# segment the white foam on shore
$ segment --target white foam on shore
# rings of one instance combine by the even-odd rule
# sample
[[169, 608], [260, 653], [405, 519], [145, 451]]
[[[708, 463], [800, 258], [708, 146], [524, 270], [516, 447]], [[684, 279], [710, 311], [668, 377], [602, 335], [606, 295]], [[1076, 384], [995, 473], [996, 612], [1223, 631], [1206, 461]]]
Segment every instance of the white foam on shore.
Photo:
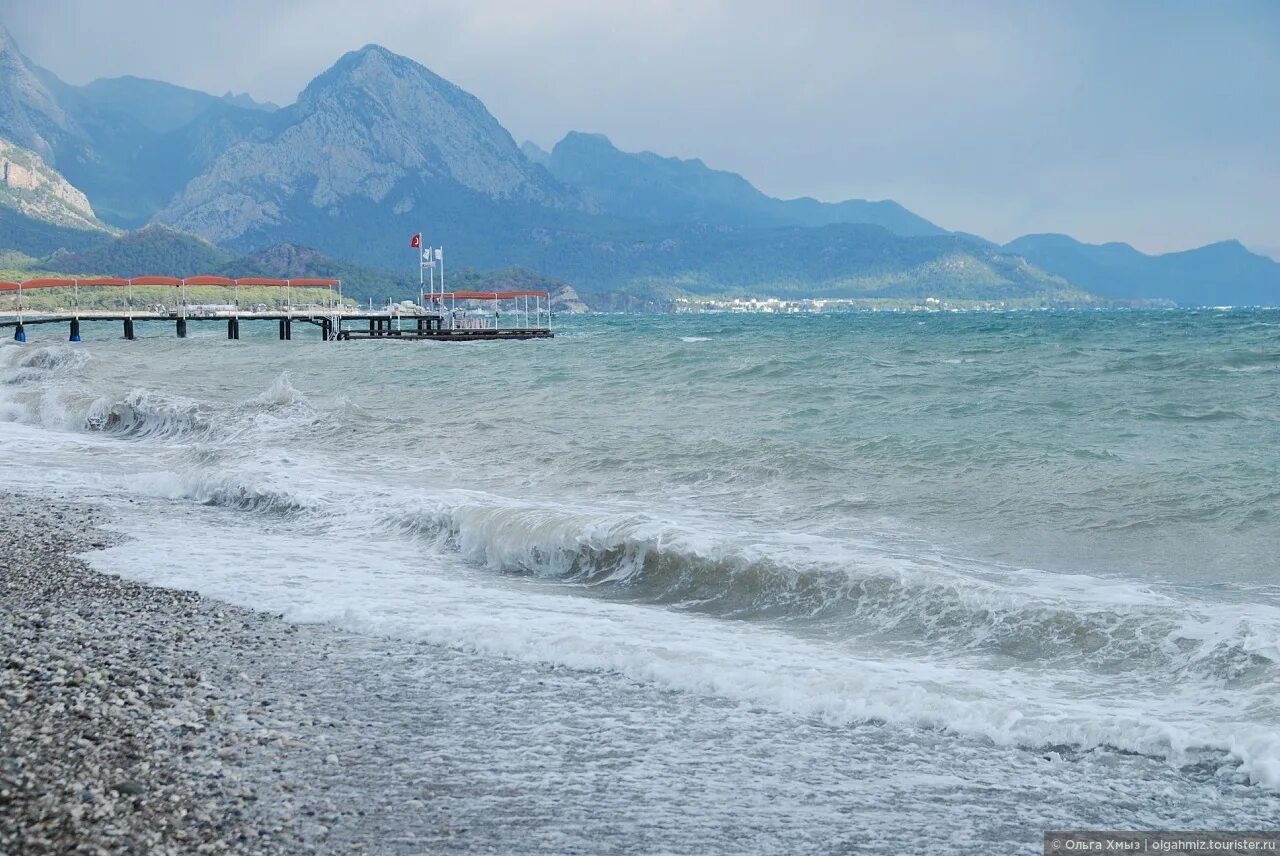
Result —
[[1280, 787], [1280, 735], [1264, 725], [1233, 719], [1217, 708], [1207, 717], [1199, 685], [1158, 695], [1116, 693], [1103, 699], [1089, 674], [1009, 668], [1000, 670], [858, 654], [848, 648], [795, 637], [755, 623], [727, 622], [652, 606], [609, 602], [541, 590], [534, 581], [480, 576], [442, 555], [416, 555], [403, 544], [329, 538], [299, 538], [280, 531], [220, 530], [226, 523], [187, 518], [180, 539], [153, 537], [142, 520], [123, 527], [137, 539], [89, 558], [97, 568], [153, 583], [185, 587], [237, 604], [284, 614], [290, 621], [329, 622], [357, 631], [422, 640], [509, 657], [612, 672], [681, 691], [704, 693], [839, 724], [873, 720], [934, 728], [1011, 747], [1073, 746], [1083, 749], [1106, 746], [1186, 763], [1205, 750], [1232, 757], [1251, 780], [1271, 788]]

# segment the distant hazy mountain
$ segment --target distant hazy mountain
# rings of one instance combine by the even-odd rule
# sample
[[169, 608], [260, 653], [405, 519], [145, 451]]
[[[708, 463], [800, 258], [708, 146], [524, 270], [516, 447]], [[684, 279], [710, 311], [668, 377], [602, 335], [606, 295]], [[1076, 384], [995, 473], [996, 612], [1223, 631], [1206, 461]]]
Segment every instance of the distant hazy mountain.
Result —
[[992, 300], [1037, 297], [1087, 303], [1090, 297], [1061, 279], [1046, 273], [1020, 257], [955, 236], [900, 236], [872, 224], [855, 224], [767, 229], [697, 225], [651, 225], [644, 229], [633, 227], [615, 236], [571, 228], [541, 230], [538, 242], [513, 249], [515, 263], [572, 281], [588, 301], [604, 292], [686, 292], [696, 294], [772, 294], [782, 296], [823, 296], [917, 298], [935, 295]]
[[105, 233], [72, 227], [74, 190], [82, 191], [102, 222], [125, 228], [156, 220], [206, 240], [148, 230], [101, 248], [98, 256], [62, 258], [60, 264], [93, 264], [85, 269], [147, 272], [207, 269], [224, 249], [243, 254], [284, 245], [315, 248], [326, 257], [372, 269], [402, 268], [416, 278], [417, 255], [408, 248], [408, 236], [422, 229], [429, 245], [447, 245], [451, 267], [497, 268], [517, 265], [571, 280], [589, 301], [611, 291], [632, 293], [614, 305], [646, 305], [647, 295], [674, 291], [845, 295], [1087, 298], [1078, 286], [1118, 298], [1161, 298], [1200, 303], [1278, 302], [1274, 264], [1233, 243], [1151, 258], [1127, 248], [1089, 247], [1062, 237], [1029, 236], [1002, 248], [972, 236], [948, 233], [893, 202], [784, 200], [768, 197], [737, 174], [710, 169], [700, 161], [620, 152], [604, 136], [570, 133], [549, 154], [530, 142], [519, 147], [479, 100], [411, 60], [373, 45], [347, 54], [308, 85], [295, 104], [280, 109], [228, 93], [222, 97], [129, 76], [74, 87], [30, 63], [0, 30], [0, 137], [34, 153], [71, 186], [53, 185], [70, 208], [33, 217], [17, 205], [0, 205], [0, 250], [19, 248], [36, 256], [57, 247], [84, 251], [107, 239]]
[[[795, 225], [882, 213], [902, 229], [942, 231], [892, 204], [858, 203], [827, 207], [812, 200], [777, 201], [762, 195], [738, 176], [712, 171], [697, 163], [623, 154], [584, 135], [572, 135], [549, 156], [550, 165], [569, 162], [577, 143], [586, 143], [605, 156], [664, 177], [670, 187], [685, 187], [685, 207], [701, 204], [716, 217], [668, 216], [571, 186], [583, 176], [561, 172], [562, 182], [540, 165], [536, 147], [520, 148], [478, 100], [412, 61], [373, 45], [344, 56], [306, 88], [297, 103], [276, 113], [269, 134], [233, 143], [159, 215], [160, 220], [243, 252], [280, 242], [315, 247], [327, 254], [371, 267], [414, 266], [406, 238], [422, 228], [429, 244], [447, 244], [451, 258], [471, 267], [523, 266], [572, 280], [584, 296], [617, 289], [647, 289], [657, 281], [682, 289], [714, 293], [763, 285], [781, 293], [872, 293], [896, 296], [955, 291], [972, 296], [994, 297], [1068, 291], [1070, 286], [1000, 251], [949, 237], [928, 245], [872, 225], [805, 229]], [[780, 222], [786, 228], [762, 230]]]
[[267, 133], [274, 114], [259, 108], [245, 109], [230, 100], [160, 82], [128, 77], [95, 81], [82, 87], [62, 86], [58, 97], [85, 137], [82, 148], [88, 156], [65, 158], [64, 172], [70, 180], [89, 195], [103, 219], [129, 228], [146, 222], [194, 177], [204, 171], [228, 146], [240, 140]]
[[84, 86], [72, 86], [27, 61], [5, 31], [0, 30], [0, 136], [34, 151], [89, 197], [99, 217], [112, 225], [128, 227], [144, 224], [193, 177], [203, 171], [230, 143], [251, 135], [269, 121], [271, 114], [258, 105], [249, 110], [234, 101], [156, 81], [130, 77], [98, 80]]
[[[452, 204], [474, 198], [500, 203], [534, 205], [552, 209], [579, 206], [576, 195], [524, 158], [511, 137], [477, 99], [414, 62], [374, 45], [343, 56], [334, 66], [311, 82], [295, 104], [274, 115], [280, 119], [267, 137], [232, 144], [158, 216], [161, 220], [217, 241], [239, 244], [273, 232], [293, 233], [310, 228], [314, 219], [356, 214], [360, 205], [371, 204], [388, 210], [407, 226], [412, 222], [429, 225]], [[355, 221], [345, 227], [358, 230], [363, 226]]]
[[571, 132], [555, 146], [545, 163], [555, 178], [582, 189], [603, 212], [660, 223], [702, 223], [714, 225], [767, 227], [786, 226], [818, 226], [839, 223], [866, 223], [878, 225], [900, 235], [943, 235], [946, 231], [891, 201], [848, 200], [840, 203], [823, 203], [811, 198], [782, 200], [767, 196], [737, 173], [711, 169], [698, 159], [685, 160], [648, 153], [622, 153], [603, 135]]
[[521, 144], [520, 149], [523, 154], [532, 162], [545, 167], [548, 163], [550, 159], [550, 153], [546, 151], [531, 141], [526, 140]]
[[230, 105], [235, 106], [235, 98], [219, 98], [210, 94], [157, 81], [130, 76], [100, 79], [79, 87], [67, 87], [66, 91], [72, 100], [75, 112], [117, 116], [134, 120], [147, 129], [159, 133], [174, 131], [193, 122], [211, 108]]
[[79, 130], [41, 78], [36, 69], [19, 50], [7, 31], [0, 24], [0, 133], [7, 139], [38, 154], [45, 163], [57, 166], [55, 150], [81, 137]]
[[1025, 257], [1035, 264], [1101, 296], [1116, 298], [1168, 299], [1183, 305], [1280, 305], [1280, 264], [1268, 257], [1252, 253], [1236, 241], [1225, 241], [1186, 251], [1157, 255], [1147, 255], [1124, 243], [1086, 244], [1064, 235], [1043, 234], [1025, 236], [1005, 245], [1005, 250]]

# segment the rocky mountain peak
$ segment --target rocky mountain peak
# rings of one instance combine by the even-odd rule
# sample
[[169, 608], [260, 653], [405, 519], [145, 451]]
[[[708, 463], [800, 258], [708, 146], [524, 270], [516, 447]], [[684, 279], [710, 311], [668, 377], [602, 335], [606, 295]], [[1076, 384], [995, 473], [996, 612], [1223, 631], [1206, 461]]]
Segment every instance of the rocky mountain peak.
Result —
[[0, 206], [14, 208], [25, 216], [38, 221], [76, 229], [105, 231], [106, 227], [97, 218], [86, 196], [45, 163], [36, 152], [0, 139]]
[[74, 124], [39, 77], [37, 70], [21, 52], [8, 32], [0, 26], [0, 135], [25, 148], [34, 151], [48, 164], [56, 163], [55, 151], [59, 143], [75, 134]]
[[390, 209], [397, 216], [430, 216], [430, 206], [443, 195], [470, 192], [489, 199], [563, 207], [576, 206], [578, 197], [525, 158], [510, 135], [477, 99], [416, 62], [374, 44], [346, 54], [306, 87], [295, 104], [278, 113], [279, 125], [271, 138], [238, 143], [222, 154], [205, 173], [190, 184], [158, 218], [217, 241], [233, 240], [255, 229], [285, 223], [290, 212], [305, 208], [333, 211], [355, 200]]

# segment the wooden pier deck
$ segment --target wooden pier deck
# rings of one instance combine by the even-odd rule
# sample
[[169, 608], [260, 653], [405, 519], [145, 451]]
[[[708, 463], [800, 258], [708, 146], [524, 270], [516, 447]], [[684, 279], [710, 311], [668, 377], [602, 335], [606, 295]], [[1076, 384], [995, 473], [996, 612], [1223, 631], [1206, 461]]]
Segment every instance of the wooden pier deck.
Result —
[[17, 315], [0, 315], [0, 329], [13, 328], [17, 339], [25, 341], [26, 327], [67, 324], [70, 341], [79, 341], [82, 325], [89, 323], [115, 323], [121, 325], [123, 339], [135, 339], [139, 322], [166, 322], [174, 325], [174, 334], [179, 338], [186, 338], [192, 325], [213, 322], [226, 323], [227, 339], [238, 341], [242, 324], [249, 322], [276, 322], [279, 341], [292, 340], [294, 325], [300, 323], [316, 326], [323, 341], [379, 340], [418, 341], [505, 341], [555, 337], [549, 326], [499, 326], [451, 327], [451, 318], [439, 313], [409, 314], [359, 311], [327, 312], [225, 312], [183, 315], [175, 312], [108, 312], [87, 310], [77, 313], [24, 313], [20, 320]]
[[[0, 329], [13, 328], [15, 341], [26, 342], [27, 327], [67, 324], [70, 342], [81, 341], [81, 326], [87, 322], [120, 324], [124, 339], [135, 340], [138, 322], [172, 322], [176, 337], [186, 339], [190, 324], [225, 321], [228, 340], [239, 340], [242, 323], [255, 321], [276, 322], [280, 341], [291, 340], [295, 322], [317, 326], [324, 341], [378, 340], [423, 341], [495, 341], [552, 338], [550, 294], [539, 290], [492, 292], [461, 291], [422, 293], [423, 307], [405, 302], [379, 310], [363, 310], [342, 299], [340, 280], [307, 278], [277, 279], [250, 277], [234, 279], [209, 274], [180, 278], [161, 276], [32, 279], [21, 282], [0, 281], [0, 292], [13, 295], [15, 302], [10, 312], [0, 312]], [[186, 299], [188, 286], [225, 288], [235, 301], [221, 307], [194, 305]], [[90, 309], [80, 306], [82, 289], [114, 289], [118, 296], [115, 309]], [[284, 300], [242, 309], [241, 288], [273, 288], [284, 295]], [[150, 310], [135, 308], [134, 288], [162, 289], [170, 296]], [[33, 309], [23, 299], [35, 290], [52, 290], [61, 309]], [[327, 298], [298, 306], [291, 296], [300, 289], [323, 289]], [[488, 312], [475, 309], [476, 305], [492, 307]]]

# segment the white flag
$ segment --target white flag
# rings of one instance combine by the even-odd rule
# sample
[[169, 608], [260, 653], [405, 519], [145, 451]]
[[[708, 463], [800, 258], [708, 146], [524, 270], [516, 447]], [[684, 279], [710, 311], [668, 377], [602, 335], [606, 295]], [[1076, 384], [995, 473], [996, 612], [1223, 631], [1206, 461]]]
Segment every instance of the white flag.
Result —
[[443, 248], [441, 247], [435, 249], [435, 260], [443, 260]]
[[432, 260], [432, 250], [429, 248], [422, 250], [422, 261], [426, 262]]

